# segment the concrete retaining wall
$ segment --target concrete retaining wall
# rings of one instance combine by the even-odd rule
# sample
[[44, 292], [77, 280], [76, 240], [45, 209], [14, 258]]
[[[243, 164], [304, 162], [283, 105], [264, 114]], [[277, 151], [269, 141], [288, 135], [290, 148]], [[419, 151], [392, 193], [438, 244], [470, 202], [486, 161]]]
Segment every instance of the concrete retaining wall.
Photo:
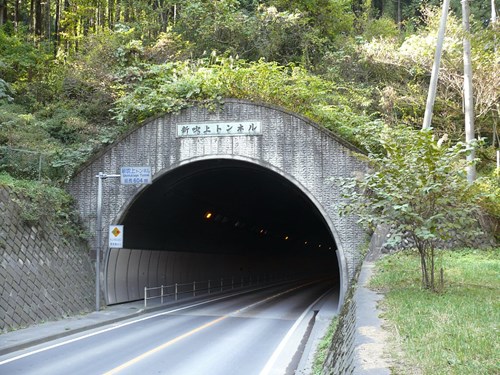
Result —
[[[354, 276], [353, 281], [346, 294], [344, 302], [340, 312], [337, 328], [335, 332], [329, 349], [329, 353], [323, 365], [322, 375], [367, 374], [386, 374], [388, 370], [383, 368], [376, 369], [372, 372], [364, 370], [360, 362], [359, 350], [361, 345], [365, 343], [366, 339], [360, 332], [361, 328], [367, 324], [381, 324], [378, 320], [377, 303], [375, 297], [367, 298], [366, 293], [377, 294], [366, 289], [366, 265], [379, 258], [381, 249], [387, 238], [388, 228], [384, 226], [380, 226], [373, 234], [369, 246], [369, 250], [363, 261], [359, 263]], [[358, 303], [362, 305], [359, 308]]]
[[[121, 166], [151, 166], [153, 182], [174, 169], [192, 162], [214, 159], [231, 159], [255, 164], [274, 172], [288, 180], [316, 205], [330, 230], [337, 246], [337, 256], [341, 270], [341, 296], [347, 288], [361, 259], [359, 248], [365, 242], [365, 235], [353, 216], [339, 216], [339, 207], [343, 199], [340, 190], [333, 182], [339, 178], [352, 176], [366, 170], [366, 164], [355, 155], [357, 150], [323, 128], [296, 114], [265, 104], [232, 99], [226, 99], [225, 104], [215, 112], [202, 107], [192, 107], [173, 114], [164, 115], [148, 121], [104, 150], [80, 170], [68, 185], [68, 190], [75, 198], [83, 221], [91, 234], [96, 233], [97, 180], [95, 176], [100, 172], [118, 173]], [[144, 186], [108, 184], [103, 192], [103, 202], [113, 202], [102, 206], [102, 231], [107, 234], [107, 225], [121, 223], [129, 207], [140, 194]], [[254, 121], [262, 123], [262, 135], [193, 137], [181, 137], [177, 135], [177, 125], [228, 122]], [[108, 254], [107, 239], [104, 234], [101, 245], [102, 254]], [[108, 280], [102, 269], [102, 280]], [[113, 303], [108, 295], [107, 303]], [[103, 269], [107, 265], [102, 261]]]
[[0, 268], [0, 333], [5, 332], [49, 320], [53, 320], [68, 316], [90, 311], [95, 303], [94, 269], [85, 244], [80, 240], [64, 234], [54, 222], [44, 221], [35, 225], [27, 225], [22, 219], [20, 206], [15, 201], [25, 199], [6, 188], [0, 186]]
[[337, 328], [331, 343], [329, 353], [323, 367], [322, 375], [354, 374], [356, 369], [355, 364], [355, 346], [356, 324], [356, 302], [354, 298], [358, 273], [355, 280], [350, 286], [346, 295], [344, 301], [339, 317]]

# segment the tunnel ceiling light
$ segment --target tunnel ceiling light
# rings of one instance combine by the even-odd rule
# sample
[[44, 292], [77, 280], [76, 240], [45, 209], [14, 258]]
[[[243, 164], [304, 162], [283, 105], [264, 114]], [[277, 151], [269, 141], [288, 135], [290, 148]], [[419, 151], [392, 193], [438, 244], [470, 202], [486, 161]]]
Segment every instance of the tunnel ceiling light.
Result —
[[204, 218], [208, 220], [212, 218], [213, 214], [212, 213], [208, 211], [208, 212], [205, 213]]
[[304, 245], [307, 245], [308, 243], [308, 241], [304, 241]]
[[318, 248], [321, 248], [322, 246], [322, 244], [320, 244], [319, 243]]
[[289, 238], [289, 236], [287, 235], [283, 238], [286, 240], [290, 239]]

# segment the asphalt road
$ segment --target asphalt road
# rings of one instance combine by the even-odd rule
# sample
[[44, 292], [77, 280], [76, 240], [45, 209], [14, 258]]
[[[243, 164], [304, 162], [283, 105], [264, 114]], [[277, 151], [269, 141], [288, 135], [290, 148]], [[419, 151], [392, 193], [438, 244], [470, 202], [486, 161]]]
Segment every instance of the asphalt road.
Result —
[[292, 374], [300, 357], [301, 341], [307, 331], [309, 321], [313, 315], [314, 305], [333, 285], [326, 281], [286, 285], [228, 296], [220, 296], [211, 301], [198, 301], [186, 306], [169, 308], [163, 311], [58, 340], [0, 357], [0, 374], [74, 375], [79, 374], [162, 374], [197, 375]]

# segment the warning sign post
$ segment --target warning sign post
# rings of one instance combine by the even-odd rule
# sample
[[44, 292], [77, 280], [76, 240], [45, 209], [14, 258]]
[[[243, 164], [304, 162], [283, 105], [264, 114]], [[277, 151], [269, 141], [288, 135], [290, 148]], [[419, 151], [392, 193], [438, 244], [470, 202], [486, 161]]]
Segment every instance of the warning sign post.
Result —
[[[95, 295], [96, 299], [96, 311], [100, 311], [100, 301], [101, 295], [100, 284], [101, 268], [100, 270], [102, 231], [102, 195], [103, 185], [102, 181], [111, 178], [121, 178], [122, 184], [150, 184], [152, 183], [150, 167], [123, 167], [121, 170], [121, 174], [108, 174], [100, 171], [95, 177], [98, 179], [97, 193], [96, 222], [96, 234], [95, 238], [96, 246], [96, 264], [95, 262], [96, 276], [95, 281], [96, 291]], [[111, 225], [109, 228], [109, 248], [123, 248], [123, 225]]]
[[110, 225], [109, 228], [109, 247], [112, 248], [123, 248], [123, 225]]

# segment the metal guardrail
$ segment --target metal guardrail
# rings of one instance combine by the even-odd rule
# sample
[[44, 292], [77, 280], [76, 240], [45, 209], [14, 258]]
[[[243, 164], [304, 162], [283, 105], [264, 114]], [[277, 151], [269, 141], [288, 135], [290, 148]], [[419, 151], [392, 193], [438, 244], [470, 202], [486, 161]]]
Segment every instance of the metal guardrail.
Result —
[[247, 286], [257, 285], [264, 283], [286, 279], [285, 275], [264, 275], [266, 276], [257, 275], [252, 278], [252, 276], [242, 277], [235, 279], [235, 277], [227, 278], [221, 278], [216, 280], [196, 281], [185, 283], [177, 283], [169, 285], [162, 285], [158, 287], [144, 287], [144, 306], [146, 309], [148, 301], [155, 299], [160, 299], [160, 304], [163, 304], [165, 300], [171, 300], [176, 301], [182, 296], [188, 295], [194, 297], [203, 294], [210, 294], [216, 292], [222, 292], [226, 290], [230, 290]]

